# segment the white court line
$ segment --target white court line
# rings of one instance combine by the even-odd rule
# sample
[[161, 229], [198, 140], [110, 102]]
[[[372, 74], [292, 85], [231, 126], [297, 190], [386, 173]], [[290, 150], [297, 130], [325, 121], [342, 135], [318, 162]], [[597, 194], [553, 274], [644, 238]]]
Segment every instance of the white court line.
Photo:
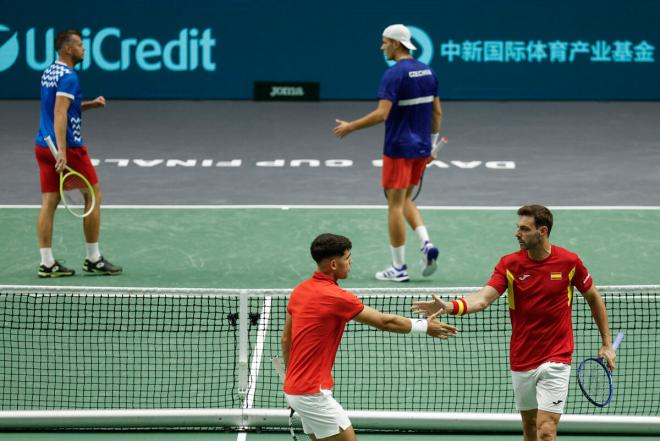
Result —
[[[387, 205], [297, 205], [293, 204], [291, 205], [103, 205], [103, 209], [149, 209], [158, 210], [181, 209], [214, 209], [218, 210], [225, 209], [280, 209], [284, 210], [295, 209], [386, 209]], [[548, 206], [549, 209], [557, 210], [660, 210], [660, 206], [626, 206], [616, 205], [608, 206], [604, 205], [602, 206]], [[442, 211], [465, 210], [485, 211], [512, 210], [517, 210], [521, 206], [427, 206], [421, 205], [417, 207], [426, 210], [438, 210]], [[0, 205], [0, 209], [40, 208], [40, 205]]]
[[263, 352], [271, 307], [271, 296], [266, 296], [264, 299], [264, 305], [260, 315], [255, 348], [253, 352], [249, 376], [249, 385], [246, 400], [243, 407], [247, 409], [252, 408], [256, 387], [259, 372], [263, 355]]
[[237, 437], [237, 441], [246, 441], [247, 439], [247, 433], [245, 432], [239, 432]]

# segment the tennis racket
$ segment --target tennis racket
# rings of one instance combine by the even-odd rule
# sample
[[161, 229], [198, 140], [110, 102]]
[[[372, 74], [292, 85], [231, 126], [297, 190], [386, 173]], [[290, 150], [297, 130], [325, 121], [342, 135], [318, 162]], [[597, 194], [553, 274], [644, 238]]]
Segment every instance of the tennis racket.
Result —
[[[602, 358], [594, 357], [584, 359], [580, 364], [577, 373], [579, 386], [586, 398], [594, 405], [600, 407], [604, 407], [609, 404], [613, 396], [613, 388], [612, 373], [608, 368], [606, 363]], [[624, 338], [624, 332], [619, 332], [613, 344], [614, 351], [616, 351]]]
[[[291, 436], [294, 441], [311, 441], [311, 437], [304, 433], [301, 419], [299, 415], [291, 407], [288, 421], [289, 423], [289, 429]], [[285, 372], [281, 360], [276, 354], [271, 360], [274, 368], [278, 374], [282, 382], [284, 381]]]
[[[89, 215], [93, 210], [96, 202], [94, 189], [85, 176], [66, 165], [64, 170], [60, 172], [59, 192], [62, 200], [67, 210], [76, 217], [83, 218]], [[57, 160], [59, 156], [58, 151], [50, 136], [45, 136], [45, 140], [55, 159]]]
[[[411, 194], [411, 198], [414, 202], [420, 194], [423, 186], [424, 172], [423, 172], [420, 178], [419, 184], [413, 187]], [[434, 146], [432, 151], [437, 155], [437, 152], [442, 149], [443, 146], [448, 143], [447, 137], [443, 137], [438, 140], [438, 144]], [[383, 190], [386, 200], [387, 198], [387, 194], [385, 190]], [[434, 160], [431, 156], [429, 159], [429, 163]]]

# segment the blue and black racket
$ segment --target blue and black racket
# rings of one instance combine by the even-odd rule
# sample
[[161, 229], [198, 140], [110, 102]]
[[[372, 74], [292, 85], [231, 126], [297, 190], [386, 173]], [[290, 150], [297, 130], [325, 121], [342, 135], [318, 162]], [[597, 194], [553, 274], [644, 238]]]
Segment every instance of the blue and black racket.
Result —
[[[600, 407], [606, 407], [610, 402], [613, 395], [613, 387], [612, 374], [603, 358], [592, 358], [585, 358], [579, 365], [577, 373], [579, 386], [586, 398], [594, 405]], [[619, 332], [613, 344], [613, 348], [615, 353], [624, 338], [624, 332]]]

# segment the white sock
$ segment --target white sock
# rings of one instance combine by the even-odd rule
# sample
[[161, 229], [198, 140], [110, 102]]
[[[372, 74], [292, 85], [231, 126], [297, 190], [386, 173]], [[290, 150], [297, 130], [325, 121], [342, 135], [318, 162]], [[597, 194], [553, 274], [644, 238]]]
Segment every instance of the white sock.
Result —
[[391, 250], [392, 260], [394, 266], [398, 269], [402, 268], [405, 264], [405, 245], [397, 247], [390, 246]]
[[52, 251], [52, 248], [40, 248], [41, 261], [41, 265], [45, 265], [47, 267], [51, 267], [55, 262]]
[[426, 242], [430, 242], [430, 238], [427, 229], [424, 225], [423, 225], [416, 227], [415, 231], [417, 234], [423, 247], [424, 246]]
[[92, 262], [97, 262], [100, 258], [101, 256], [98, 242], [94, 243], [85, 243], [87, 259]]

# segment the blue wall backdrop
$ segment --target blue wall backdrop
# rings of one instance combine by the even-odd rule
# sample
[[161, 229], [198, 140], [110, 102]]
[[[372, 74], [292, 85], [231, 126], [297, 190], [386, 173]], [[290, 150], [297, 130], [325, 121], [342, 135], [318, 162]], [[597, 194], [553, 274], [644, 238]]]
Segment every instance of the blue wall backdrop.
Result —
[[40, 73], [55, 57], [51, 43], [56, 31], [73, 26], [82, 30], [86, 45], [86, 59], [79, 71], [86, 96], [102, 94], [114, 98], [251, 99], [254, 80], [321, 82], [321, 99], [375, 99], [378, 83], [387, 65], [379, 49], [382, 29], [391, 23], [404, 23], [413, 29], [414, 41], [420, 49], [414, 55], [430, 63], [440, 78], [442, 99], [572, 99], [633, 100], [660, 99], [660, 68], [657, 50], [660, 39], [660, 0], [575, 0], [535, 1], [531, 0], [455, 1], [428, 0], [382, 1], [223, 0], [175, 1], [116, 0], [103, 2], [71, 0], [65, 2], [0, 0], [0, 98], [38, 98]]

